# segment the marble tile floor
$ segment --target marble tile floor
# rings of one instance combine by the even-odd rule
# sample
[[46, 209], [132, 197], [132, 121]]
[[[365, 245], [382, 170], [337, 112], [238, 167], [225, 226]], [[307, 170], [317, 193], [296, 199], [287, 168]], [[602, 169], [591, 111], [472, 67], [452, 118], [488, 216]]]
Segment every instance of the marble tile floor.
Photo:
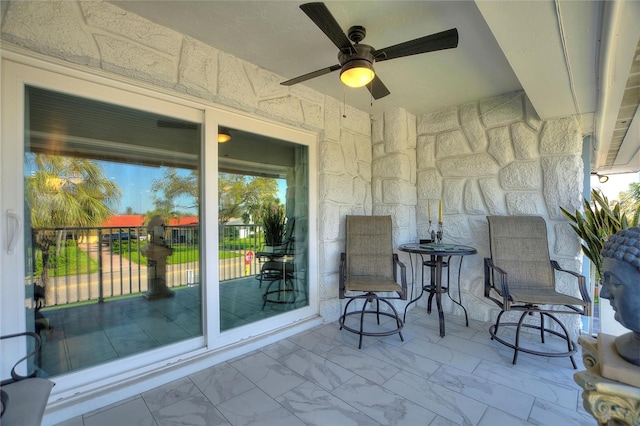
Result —
[[[41, 332], [43, 344], [40, 355], [41, 376], [50, 377], [109, 361], [202, 334], [200, 285], [175, 289], [174, 297], [149, 301], [141, 296], [112, 300], [102, 303], [44, 309], [40, 312], [51, 329]], [[220, 286], [221, 314], [221, 328], [225, 330], [258, 321], [307, 304], [307, 298], [303, 292], [298, 293], [293, 303], [264, 303], [263, 296], [269, 283], [265, 282], [260, 289], [258, 279], [253, 276], [242, 279], [223, 281]], [[278, 294], [272, 294], [275, 301]], [[290, 291], [286, 296], [292, 298]]]
[[123, 401], [66, 421], [62, 426], [145, 425], [405, 425], [592, 425], [596, 422], [582, 407], [581, 390], [572, 378], [575, 371], [584, 370], [580, 354], [575, 356], [579, 369], [574, 371], [568, 358], [547, 358], [521, 354], [516, 365], [512, 365], [512, 352], [488, 337], [488, 323], [471, 321], [468, 329], [461, 318], [450, 315], [446, 318], [446, 337], [439, 337], [437, 315], [427, 315], [423, 307], [409, 312], [403, 333], [404, 342], [396, 335], [381, 337], [365, 337], [362, 350], [357, 350], [357, 335], [339, 329], [338, 323], [326, 324], [225, 362]]

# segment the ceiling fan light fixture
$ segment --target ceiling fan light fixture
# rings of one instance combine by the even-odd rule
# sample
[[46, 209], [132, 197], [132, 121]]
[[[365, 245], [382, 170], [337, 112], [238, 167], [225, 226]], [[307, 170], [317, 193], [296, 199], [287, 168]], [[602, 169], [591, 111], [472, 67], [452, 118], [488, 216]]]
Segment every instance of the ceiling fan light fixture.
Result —
[[231, 140], [231, 136], [227, 131], [221, 130], [220, 130], [218, 134], [218, 143], [225, 143]]
[[364, 59], [354, 59], [344, 64], [341, 69], [340, 78], [344, 85], [354, 88], [357, 88], [366, 86], [374, 79], [375, 75], [372, 63]]

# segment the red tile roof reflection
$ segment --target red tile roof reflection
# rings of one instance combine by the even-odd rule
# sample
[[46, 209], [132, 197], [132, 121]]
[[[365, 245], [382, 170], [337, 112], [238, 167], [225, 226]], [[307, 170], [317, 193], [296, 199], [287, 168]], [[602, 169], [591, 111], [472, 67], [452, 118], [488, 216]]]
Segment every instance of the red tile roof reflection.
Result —
[[198, 223], [198, 217], [181, 217], [179, 218], [171, 218], [169, 221], [168, 225], [171, 226], [178, 226], [197, 225]]
[[[114, 215], [109, 217], [102, 225], [104, 227], [139, 227], [145, 224], [145, 215], [135, 215]], [[198, 217], [180, 217], [178, 218], [171, 218], [167, 224], [169, 226], [177, 226], [198, 225]]]
[[144, 215], [113, 215], [108, 218], [102, 225], [104, 227], [139, 227], [143, 225], [145, 217]]

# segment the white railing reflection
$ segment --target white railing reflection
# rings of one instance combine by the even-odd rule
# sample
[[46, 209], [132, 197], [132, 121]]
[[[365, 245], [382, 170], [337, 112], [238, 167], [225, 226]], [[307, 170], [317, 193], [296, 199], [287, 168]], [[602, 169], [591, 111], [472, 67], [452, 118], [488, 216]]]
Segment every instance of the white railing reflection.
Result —
[[[148, 281], [147, 260], [144, 254], [148, 243], [146, 227], [94, 227], [90, 228], [32, 229], [32, 245], [28, 252], [27, 267], [35, 272], [27, 277], [27, 284], [35, 283], [45, 288], [46, 306], [63, 305], [73, 303], [92, 301], [102, 302], [109, 298], [145, 293], [149, 290]], [[213, 247], [208, 247], [208, 259], [219, 257], [219, 281], [225, 281], [256, 275], [259, 270], [258, 260], [255, 254], [261, 249], [262, 231], [260, 225], [221, 225], [219, 229], [219, 252], [210, 253]], [[172, 248], [172, 254], [168, 260], [166, 270], [166, 285], [171, 288], [201, 284], [201, 256], [204, 252], [200, 239], [200, 229], [197, 225], [189, 226], [165, 226], [165, 244]], [[42, 266], [45, 262], [50, 266], [46, 269]]]

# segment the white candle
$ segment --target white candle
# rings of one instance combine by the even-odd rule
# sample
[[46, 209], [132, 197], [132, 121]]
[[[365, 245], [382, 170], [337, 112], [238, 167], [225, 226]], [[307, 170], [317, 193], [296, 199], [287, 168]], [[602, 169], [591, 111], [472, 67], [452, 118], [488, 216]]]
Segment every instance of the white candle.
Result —
[[443, 207], [442, 200], [440, 200], [439, 205], [439, 223], [442, 223], [443, 221]]

